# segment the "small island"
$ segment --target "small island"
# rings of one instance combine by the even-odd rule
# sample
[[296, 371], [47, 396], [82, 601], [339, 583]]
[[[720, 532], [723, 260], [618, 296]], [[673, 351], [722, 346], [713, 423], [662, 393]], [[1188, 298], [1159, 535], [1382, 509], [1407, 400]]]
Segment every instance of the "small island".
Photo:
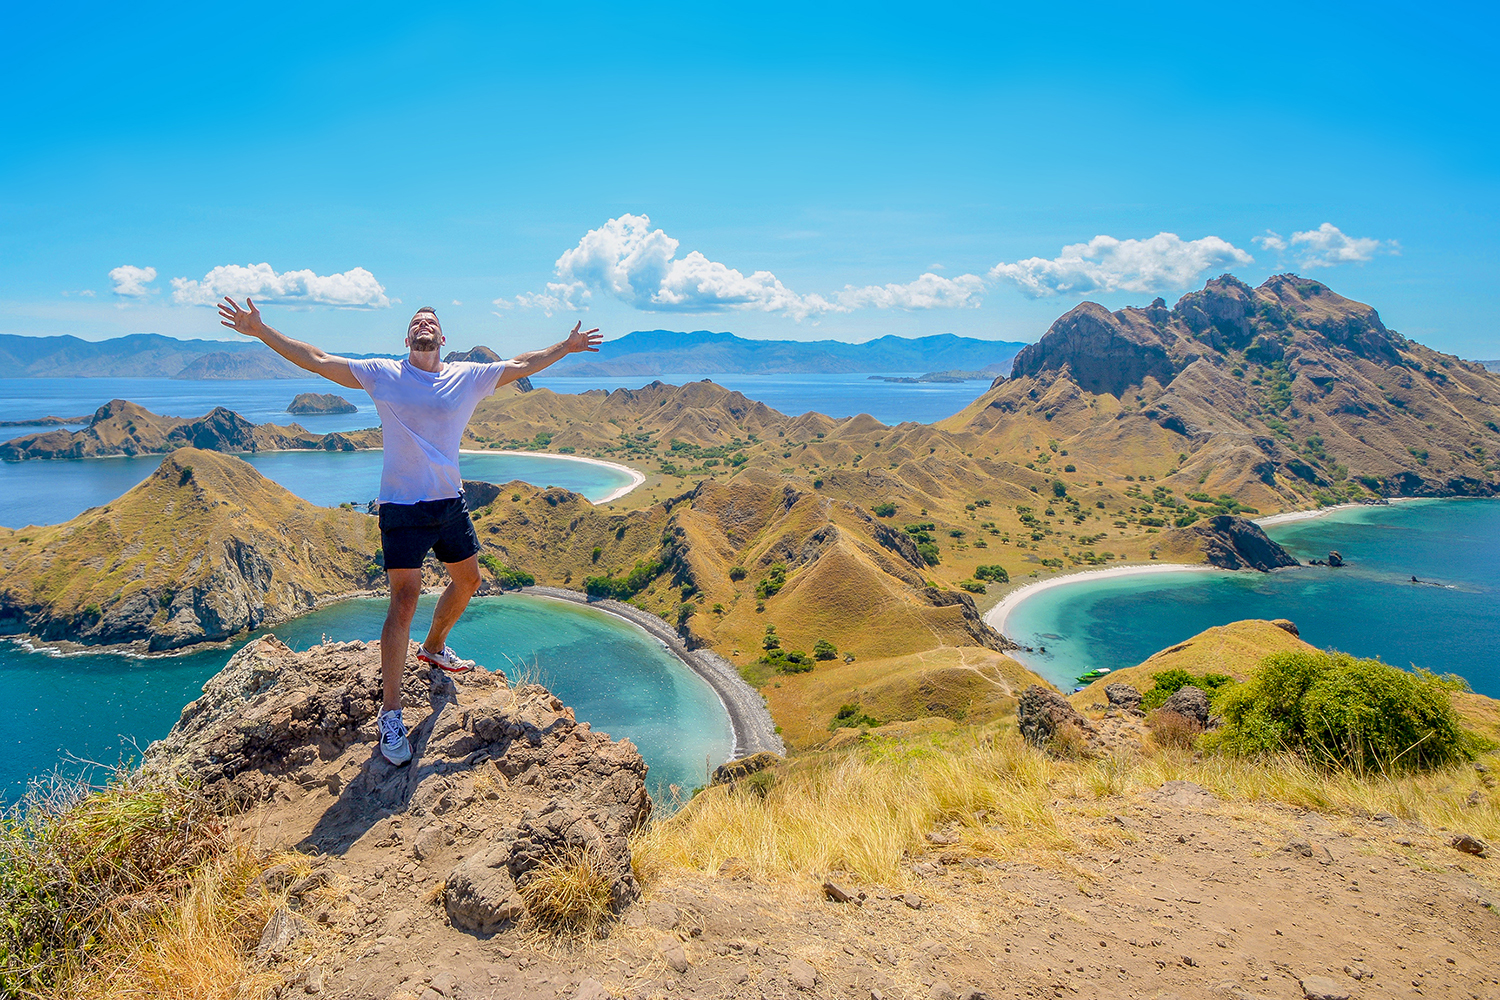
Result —
[[299, 393], [287, 408], [287, 412], [298, 415], [344, 414], [358, 412], [358, 407], [337, 394], [327, 393]]

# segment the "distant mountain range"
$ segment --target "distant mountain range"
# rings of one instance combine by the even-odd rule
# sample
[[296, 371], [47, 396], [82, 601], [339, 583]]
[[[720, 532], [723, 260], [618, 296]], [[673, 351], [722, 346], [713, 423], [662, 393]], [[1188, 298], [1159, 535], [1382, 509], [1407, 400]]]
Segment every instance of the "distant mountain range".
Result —
[[729, 333], [698, 331], [687, 333], [656, 330], [633, 332], [615, 340], [606, 340], [598, 355], [576, 355], [556, 364], [546, 377], [656, 376], [666, 374], [825, 374], [842, 373], [971, 371], [990, 367], [997, 373], [1008, 372], [1011, 359], [1026, 345], [1020, 342], [989, 341], [946, 334], [914, 338], [888, 336], [858, 344], [830, 340], [806, 342], [749, 340]]
[[[636, 331], [605, 343], [600, 354], [575, 356], [562, 361], [547, 375], [580, 377], [653, 376], [670, 373], [703, 374], [745, 374], [988, 371], [1003, 375], [1024, 343], [982, 340], [946, 334], [916, 338], [889, 336], [859, 344], [828, 340], [811, 342], [749, 340], [729, 333]], [[182, 340], [155, 334], [139, 334], [93, 342], [70, 336], [42, 337], [0, 335], [0, 377], [166, 377], [186, 379], [239, 379], [302, 378], [308, 375], [255, 341]], [[482, 345], [468, 352], [450, 354], [448, 360], [484, 360], [499, 357]], [[344, 355], [350, 357], [400, 357], [386, 354]]]

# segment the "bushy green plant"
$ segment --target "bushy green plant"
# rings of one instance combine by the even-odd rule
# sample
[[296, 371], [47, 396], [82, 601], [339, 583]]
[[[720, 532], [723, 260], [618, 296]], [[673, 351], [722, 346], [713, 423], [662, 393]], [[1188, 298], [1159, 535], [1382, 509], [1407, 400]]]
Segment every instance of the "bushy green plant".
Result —
[[865, 727], [874, 728], [880, 725], [880, 721], [862, 712], [860, 704], [842, 704], [828, 726], [830, 731], [840, 728], [861, 728]]
[[665, 568], [660, 561], [645, 562], [637, 561], [631, 571], [623, 577], [615, 578], [611, 576], [597, 577], [589, 577], [584, 580], [585, 592], [591, 597], [627, 600], [646, 588]]
[[728, 574], [730, 579], [737, 582], [744, 579], [747, 575], [747, 569], [742, 565], [736, 565], [730, 569]]
[[976, 567], [974, 574], [975, 579], [992, 582], [1003, 583], [1009, 583], [1008, 571], [1001, 565], [981, 565]]
[[758, 582], [755, 593], [758, 599], [764, 600], [778, 593], [785, 583], [787, 570], [785, 564], [777, 563], [770, 567], [767, 576]]
[[985, 594], [987, 590], [986, 584], [976, 580], [966, 580], [960, 581], [959, 586], [964, 590], [976, 594]]
[[814, 646], [813, 654], [816, 660], [831, 660], [836, 658], [838, 654], [836, 647], [826, 639], [818, 639]]
[[490, 572], [502, 589], [518, 589], [525, 586], [531, 586], [535, 584], [535, 579], [533, 575], [518, 568], [502, 564], [494, 554], [486, 552], [479, 555], [479, 562]]
[[1205, 746], [1242, 756], [1292, 751], [1317, 764], [1362, 773], [1424, 770], [1470, 760], [1487, 747], [1481, 738], [1463, 728], [1451, 704], [1451, 693], [1467, 688], [1461, 677], [1437, 675], [1419, 668], [1409, 672], [1374, 659], [1359, 659], [1343, 653], [1293, 651], [1268, 656], [1250, 681], [1228, 687], [1217, 702], [1225, 721], [1221, 729], [1205, 738]]
[[1213, 673], [1197, 676], [1180, 669], [1169, 669], [1152, 675], [1155, 685], [1142, 695], [1141, 709], [1148, 711], [1159, 707], [1180, 689], [1189, 685], [1195, 686], [1211, 694], [1232, 680], [1228, 675]]

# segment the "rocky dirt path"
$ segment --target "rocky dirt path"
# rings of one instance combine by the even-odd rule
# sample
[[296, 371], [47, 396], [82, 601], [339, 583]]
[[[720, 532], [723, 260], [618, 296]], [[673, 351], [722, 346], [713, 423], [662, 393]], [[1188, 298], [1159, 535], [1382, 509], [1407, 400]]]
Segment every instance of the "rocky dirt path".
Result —
[[1459, 854], [1440, 839], [1392, 820], [1336, 821], [1296, 809], [1223, 805], [1195, 786], [1181, 785], [1132, 800], [1109, 801], [1087, 847], [1031, 860], [984, 858], [936, 842], [928, 855], [910, 860], [910, 882], [897, 886], [863, 885], [833, 877], [864, 902], [834, 903], [812, 882], [757, 882], [736, 874], [732, 861], [716, 875], [685, 875], [653, 883], [603, 942], [572, 949], [541, 945], [517, 928], [487, 938], [451, 928], [434, 896], [447, 868], [424, 863], [406, 843], [323, 863], [345, 891], [335, 914], [318, 922], [325, 943], [313, 954], [286, 966], [288, 997], [316, 988], [333, 996], [425, 1000], [540, 997], [867, 998], [1056, 997], [1428, 997], [1485, 998], [1500, 995], [1500, 922], [1493, 892], [1497, 862]]

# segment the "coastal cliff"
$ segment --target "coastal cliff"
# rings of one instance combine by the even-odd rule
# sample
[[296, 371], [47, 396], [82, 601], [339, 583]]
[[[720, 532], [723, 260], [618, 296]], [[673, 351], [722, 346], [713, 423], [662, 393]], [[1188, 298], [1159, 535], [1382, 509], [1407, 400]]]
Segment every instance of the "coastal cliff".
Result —
[[375, 518], [346, 509], [316, 507], [291, 494], [235, 457], [184, 447], [170, 454], [148, 479], [112, 503], [89, 510], [60, 525], [0, 531], [0, 622], [7, 631], [90, 644], [133, 643], [150, 650], [165, 650], [220, 639], [310, 610], [330, 598], [380, 585], [384, 573], [374, 561], [380, 543]]
[[0, 460], [95, 458], [118, 455], [163, 454], [182, 447], [233, 453], [269, 450], [307, 450], [344, 451], [381, 447], [379, 428], [316, 435], [296, 425], [253, 424], [227, 408], [217, 407], [200, 418], [178, 418], [155, 414], [136, 403], [117, 399], [107, 403], [94, 412], [87, 427], [75, 432], [60, 430], [23, 436], [0, 443]]

